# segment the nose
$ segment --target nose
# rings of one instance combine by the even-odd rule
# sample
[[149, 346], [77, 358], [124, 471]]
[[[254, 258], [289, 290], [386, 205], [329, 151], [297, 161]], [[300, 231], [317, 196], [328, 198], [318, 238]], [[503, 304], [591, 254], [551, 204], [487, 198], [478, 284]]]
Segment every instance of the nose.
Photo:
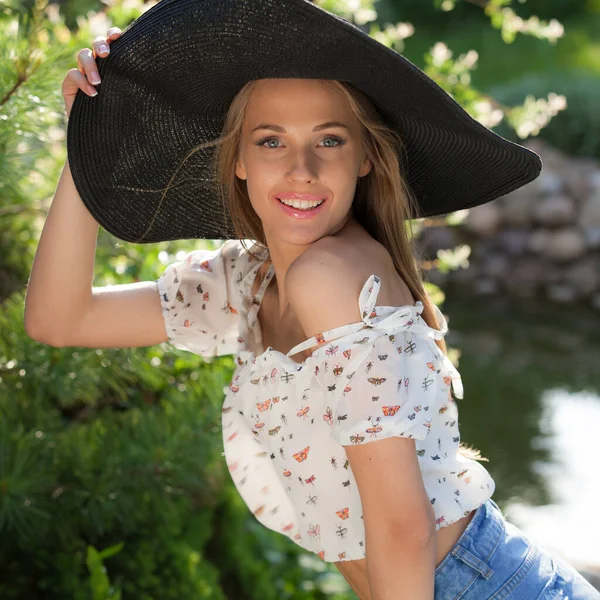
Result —
[[297, 181], [308, 182], [316, 180], [318, 175], [318, 159], [310, 149], [301, 149], [290, 154], [290, 159], [291, 163], [288, 170], [287, 177], [289, 181]]

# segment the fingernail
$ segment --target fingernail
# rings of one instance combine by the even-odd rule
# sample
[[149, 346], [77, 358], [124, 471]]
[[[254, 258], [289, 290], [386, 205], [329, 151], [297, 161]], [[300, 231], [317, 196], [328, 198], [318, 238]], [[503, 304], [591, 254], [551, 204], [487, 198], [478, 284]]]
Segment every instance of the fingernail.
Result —
[[100, 44], [98, 47], [98, 49], [99, 53], [108, 52], [108, 47], [104, 44]]
[[96, 71], [92, 71], [91, 76], [91, 82], [92, 84], [97, 85], [101, 83], [101, 80], [98, 72]]
[[[93, 88], [92, 87], [90, 90], [90, 96], [95, 97], [97, 94], [98, 96], [98, 91]], [[93, 92], [92, 90], [93, 89]]]

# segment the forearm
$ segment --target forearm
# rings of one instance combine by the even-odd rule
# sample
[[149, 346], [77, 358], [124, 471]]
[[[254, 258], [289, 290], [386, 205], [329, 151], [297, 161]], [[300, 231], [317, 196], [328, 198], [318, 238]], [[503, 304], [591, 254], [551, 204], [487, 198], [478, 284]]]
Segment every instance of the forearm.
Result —
[[83, 312], [91, 299], [98, 225], [83, 203], [74, 184], [67, 160], [64, 167], [40, 237], [27, 288], [25, 307], [25, 326], [29, 335], [51, 337], [58, 334]]
[[435, 533], [420, 538], [410, 535], [390, 534], [374, 535], [366, 540], [368, 560], [367, 565], [369, 584], [371, 592], [371, 600], [433, 600], [434, 596], [435, 562], [436, 551], [435, 540]]

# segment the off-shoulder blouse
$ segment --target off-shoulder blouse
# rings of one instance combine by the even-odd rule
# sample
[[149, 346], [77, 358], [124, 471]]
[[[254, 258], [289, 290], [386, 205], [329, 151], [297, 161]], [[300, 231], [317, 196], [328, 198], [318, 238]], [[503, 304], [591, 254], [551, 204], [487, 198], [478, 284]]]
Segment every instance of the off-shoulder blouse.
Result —
[[[238, 240], [228, 240], [217, 250], [195, 250], [166, 267], [157, 284], [170, 345], [206, 357], [234, 354], [236, 366], [222, 404], [222, 431], [225, 460], [235, 486], [257, 520], [328, 562], [366, 558], [365, 531], [359, 491], [344, 446], [368, 443], [393, 436], [413, 438], [425, 489], [436, 515], [436, 530], [451, 524], [483, 504], [494, 493], [495, 482], [482, 464], [459, 453], [458, 409], [453, 396], [463, 398], [461, 375], [435, 342], [449, 331], [442, 312], [434, 306], [441, 330], [430, 327], [421, 316], [424, 303], [396, 307], [376, 305], [381, 279], [373, 273], [365, 282], [358, 299], [361, 320], [313, 336], [284, 354], [270, 347], [264, 349], [257, 315], [264, 293], [275, 272], [271, 265], [254, 297], [251, 290], [259, 268], [268, 257], [268, 250], [246, 240], [249, 250]], [[290, 356], [319, 344], [306, 360], [299, 364]]]

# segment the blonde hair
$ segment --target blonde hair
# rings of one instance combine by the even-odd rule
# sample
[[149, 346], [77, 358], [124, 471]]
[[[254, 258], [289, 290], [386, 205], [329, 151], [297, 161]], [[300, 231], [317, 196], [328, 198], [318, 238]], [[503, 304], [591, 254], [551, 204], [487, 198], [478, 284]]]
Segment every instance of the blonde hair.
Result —
[[[413, 242], [412, 220], [419, 217], [419, 207], [403, 175], [399, 157], [405, 152], [403, 141], [398, 133], [384, 123], [373, 104], [367, 96], [349, 83], [335, 80], [320, 80], [327, 88], [344, 92], [353, 112], [362, 125], [364, 149], [373, 166], [367, 175], [358, 179], [352, 210], [355, 218], [373, 238], [383, 245], [389, 253], [398, 274], [403, 278], [415, 299], [423, 302], [422, 317], [429, 326], [439, 330], [440, 325], [435, 315], [434, 306], [424, 288]], [[227, 112], [220, 138], [202, 146], [217, 145], [214, 163], [214, 177], [224, 208], [230, 214], [236, 235], [240, 240], [253, 239], [261, 246], [266, 247], [266, 241], [261, 221], [251, 204], [245, 183], [236, 176], [236, 165], [246, 109], [256, 83], [255, 79], [245, 84], [234, 97]], [[469, 447], [461, 442], [459, 452], [468, 458], [483, 461], [489, 460], [480, 455], [479, 450]], [[443, 353], [448, 354], [444, 338], [434, 341]]]
[[[353, 205], [353, 215], [370, 235], [387, 249], [391, 256], [396, 270], [406, 283], [414, 298], [423, 302], [424, 308], [422, 316], [429, 326], [439, 329], [440, 325], [436, 319], [432, 304], [423, 286], [412, 242], [411, 220], [418, 218], [418, 205], [401, 173], [399, 156], [404, 150], [403, 142], [395, 130], [385, 125], [368, 97], [349, 83], [333, 80], [319, 80], [332, 91], [338, 90], [344, 93], [354, 113], [362, 125], [364, 136], [364, 150], [373, 165], [370, 173], [358, 179]], [[234, 97], [227, 113], [215, 157], [215, 179], [218, 183], [222, 202], [229, 211], [237, 237], [241, 240], [254, 239], [261, 246], [267, 246], [262, 223], [252, 207], [244, 182], [235, 175], [235, 171], [245, 112], [256, 81], [249, 81]], [[443, 352], [447, 353], [445, 342], [441, 339], [435, 341]]]
[[[424, 288], [413, 240], [412, 221], [419, 217], [419, 206], [402, 173], [400, 157], [405, 151], [403, 141], [397, 132], [385, 124], [368, 96], [347, 82], [332, 80], [319, 80], [330, 89], [344, 93], [354, 114], [362, 125], [364, 150], [373, 165], [370, 173], [358, 179], [352, 209], [355, 218], [375, 240], [382, 244], [390, 254], [396, 271], [407, 285], [413, 297], [423, 303], [422, 317], [429, 326], [439, 330], [440, 325], [436, 317], [433, 304]], [[235, 233], [248, 252], [252, 253], [245, 245], [245, 239], [255, 240], [259, 246], [267, 248], [262, 222], [252, 207], [245, 183], [235, 175], [246, 109], [257, 81], [253, 80], [246, 83], [233, 98], [226, 115], [220, 137], [194, 147], [185, 158], [184, 163], [194, 152], [216, 146], [215, 158], [211, 165], [216, 192], [220, 197], [224, 210], [230, 214]], [[458, 451], [464, 456], [473, 460], [488, 461], [477, 449], [469, 447], [461, 441]], [[442, 352], [447, 355], [447, 347], [444, 338], [434, 340]]]

